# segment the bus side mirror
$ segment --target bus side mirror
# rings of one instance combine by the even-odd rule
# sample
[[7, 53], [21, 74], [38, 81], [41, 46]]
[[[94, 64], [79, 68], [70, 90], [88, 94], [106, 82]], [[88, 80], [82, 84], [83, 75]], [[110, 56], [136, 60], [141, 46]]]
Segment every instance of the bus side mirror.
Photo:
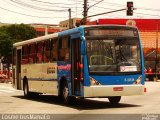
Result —
[[82, 37], [81, 40], [81, 54], [84, 55], [86, 54], [86, 45], [85, 38]]

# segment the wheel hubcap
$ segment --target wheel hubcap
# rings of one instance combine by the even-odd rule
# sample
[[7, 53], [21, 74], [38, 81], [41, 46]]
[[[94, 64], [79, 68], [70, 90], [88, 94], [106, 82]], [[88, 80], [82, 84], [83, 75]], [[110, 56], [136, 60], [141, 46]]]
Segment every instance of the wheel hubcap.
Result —
[[65, 85], [63, 92], [63, 94], [65, 101], [68, 97], [68, 89]]
[[24, 94], [27, 95], [27, 85], [25, 83]]

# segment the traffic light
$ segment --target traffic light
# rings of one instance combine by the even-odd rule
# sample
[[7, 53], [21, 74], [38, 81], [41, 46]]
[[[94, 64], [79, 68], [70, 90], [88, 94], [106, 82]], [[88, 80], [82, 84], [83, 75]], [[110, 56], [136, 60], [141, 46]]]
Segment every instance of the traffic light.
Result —
[[132, 16], [133, 14], [133, 2], [127, 2], [127, 16]]

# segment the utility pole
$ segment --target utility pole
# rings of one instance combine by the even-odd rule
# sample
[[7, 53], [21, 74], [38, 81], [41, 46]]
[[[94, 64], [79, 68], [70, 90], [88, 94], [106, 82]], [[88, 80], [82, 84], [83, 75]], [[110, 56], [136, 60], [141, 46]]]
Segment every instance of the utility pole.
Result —
[[70, 8], [68, 9], [69, 15], [69, 29], [73, 28], [72, 27], [71, 14], [71, 9]]
[[88, 13], [87, 2], [89, 1], [85, 0], [84, 1], [84, 6], [83, 19], [83, 24], [86, 25], [87, 21], [87, 11]]
[[132, 16], [133, 14], [133, 10], [135, 10], [137, 9], [133, 7], [133, 2], [127, 2], [127, 9], [126, 8], [122, 9], [115, 10], [107, 12], [97, 14], [88, 16], [88, 10], [92, 7], [93, 7], [103, 1], [105, 0], [101, 0], [94, 4], [89, 7], [87, 6], [88, 0], [84, 0], [84, 8], [83, 15], [83, 19], [81, 19], [80, 24], [80, 25], [84, 24], [82, 25], [86, 25], [87, 21], [87, 17], [88, 18], [92, 17], [106, 14], [110, 13], [114, 13], [115, 12], [127, 10], [127, 17], [128, 16]]
[[83, 21], [82, 21], [84, 25], [86, 25], [88, 16], [88, 10], [92, 7], [93, 7], [98, 4], [102, 2], [103, 1], [105, 0], [101, 0], [94, 4], [88, 7], [88, 3], [87, 5], [88, 1], [89, 0], [84, 0], [84, 6], [83, 17]]

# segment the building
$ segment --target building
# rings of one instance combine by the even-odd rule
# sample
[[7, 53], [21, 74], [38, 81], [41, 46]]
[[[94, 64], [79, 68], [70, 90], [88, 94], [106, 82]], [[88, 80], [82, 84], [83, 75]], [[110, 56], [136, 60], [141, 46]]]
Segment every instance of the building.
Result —
[[42, 36], [47, 34], [51, 34], [57, 32], [61, 31], [60, 30], [58, 25], [54, 24], [40, 24], [35, 23], [31, 24], [27, 24], [30, 25], [35, 28], [36, 32], [37, 32], [37, 36]]
[[[59, 25], [60, 29], [60, 30], [64, 30], [69, 29], [69, 20], [64, 20], [66, 21], [60, 21]], [[79, 24], [82, 18], [72, 18], [70, 21], [71, 26], [72, 28], [77, 26], [76, 25], [78, 22]]]
[[[72, 18], [70, 21], [70, 27], [73, 28], [79, 26], [81, 24], [83, 24], [83, 19], [81, 18]], [[61, 21], [59, 24], [59, 28], [61, 31], [64, 30], [69, 29], [69, 20], [64, 20], [66, 21]], [[96, 23], [96, 21], [93, 21], [93, 22], [88, 19], [87, 20], [87, 25], [95, 25]]]

